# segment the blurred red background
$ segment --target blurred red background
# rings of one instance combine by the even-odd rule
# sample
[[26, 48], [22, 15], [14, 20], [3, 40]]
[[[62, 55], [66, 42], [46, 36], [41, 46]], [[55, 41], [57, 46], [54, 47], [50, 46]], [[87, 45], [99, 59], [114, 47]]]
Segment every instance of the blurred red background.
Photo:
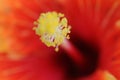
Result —
[[[120, 0], [28, 0], [30, 1], [22, 0], [0, 0], [0, 80], [120, 80]], [[71, 39], [69, 40], [81, 53], [86, 61], [86, 63], [82, 65], [84, 68], [76, 65], [73, 60], [69, 57], [69, 53], [66, 53], [65, 49], [60, 48], [60, 52], [56, 53], [53, 48], [49, 48], [44, 45], [39, 39], [39, 38], [32, 29], [34, 26], [33, 22], [37, 20], [40, 14], [49, 11], [55, 11], [63, 13], [67, 18], [69, 22], [69, 23], [72, 27], [72, 30], [70, 35]]]

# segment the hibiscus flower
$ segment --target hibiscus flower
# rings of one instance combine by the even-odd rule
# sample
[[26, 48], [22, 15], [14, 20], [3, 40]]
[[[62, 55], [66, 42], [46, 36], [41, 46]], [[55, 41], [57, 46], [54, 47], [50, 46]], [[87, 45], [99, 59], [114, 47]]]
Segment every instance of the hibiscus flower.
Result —
[[[63, 0], [31, 0], [27, 1], [23, 0], [0, 0], [0, 57], [0, 79], [3, 80], [120, 80], [120, 53], [120, 36], [119, 38], [120, 32], [120, 0]], [[63, 41], [63, 43], [60, 47], [59, 51], [55, 52], [53, 48], [47, 46], [38, 38], [41, 36], [37, 36], [32, 28], [36, 25], [33, 24], [39, 17], [41, 13], [52, 12], [53, 11], [64, 14], [68, 21], [68, 23], [71, 27], [70, 39], [66, 41], [68, 42]]]

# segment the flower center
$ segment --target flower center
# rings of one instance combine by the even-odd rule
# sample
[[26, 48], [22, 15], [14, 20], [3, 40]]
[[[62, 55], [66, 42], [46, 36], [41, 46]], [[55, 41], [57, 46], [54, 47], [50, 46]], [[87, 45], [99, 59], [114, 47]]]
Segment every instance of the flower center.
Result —
[[42, 37], [40, 38], [43, 43], [49, 47], [51, 47], [49, 46], [55, 47], [55, 51], [58, 51], [59, 49], [58, 47], [61, 43], [62, 45], [62, 43], [65, 39], [69, 39], [70, 38], [68, 34], [70, 33], [70, 31], [71, 27], [68, 25], [68, 21], [67, 20], [64, 16], [64, 14], [55, 12], [49, 12], [45, 13], [42, 13], [38, 19], [39, 20], [35, 21], [35, 25], [36, 25], [38, 26], [33, 28], [36, 32], [37, 36], [38, 35]]

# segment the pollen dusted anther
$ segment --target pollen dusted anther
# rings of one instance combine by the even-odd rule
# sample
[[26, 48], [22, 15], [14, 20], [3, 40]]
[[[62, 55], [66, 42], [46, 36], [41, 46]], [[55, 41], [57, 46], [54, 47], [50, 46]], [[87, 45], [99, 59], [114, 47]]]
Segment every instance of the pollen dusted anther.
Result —
[[53, 46], [51, 47], [55, 47], [55, 51], [57, 51], [60, 49], [58, 48], [61, 43], [62, 45], [62, 42], [66, 39], [70, 39], [69, 35], [68, 35], [70, 32], [71, 27], [69, 26], [67, 20], [64, 16], [64, 14], [55, 12], [48, 12], [46, 13], [42, 13], [39, 18], [34, 24], [37, 25], [37, 26], [33, 28], [35, 30], [37, 35], [41, 36], [40, 38], [42, 42], [46, 44], [48, 47]]

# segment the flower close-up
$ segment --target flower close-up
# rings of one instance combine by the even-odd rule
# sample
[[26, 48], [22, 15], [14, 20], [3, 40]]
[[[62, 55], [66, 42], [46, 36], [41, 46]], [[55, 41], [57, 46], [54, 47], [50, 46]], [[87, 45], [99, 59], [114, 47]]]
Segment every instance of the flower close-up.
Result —
[[120, 0], [28, 0], [30, 1], [22, 0], [0, 0], [0, 80], [120, 80]]

